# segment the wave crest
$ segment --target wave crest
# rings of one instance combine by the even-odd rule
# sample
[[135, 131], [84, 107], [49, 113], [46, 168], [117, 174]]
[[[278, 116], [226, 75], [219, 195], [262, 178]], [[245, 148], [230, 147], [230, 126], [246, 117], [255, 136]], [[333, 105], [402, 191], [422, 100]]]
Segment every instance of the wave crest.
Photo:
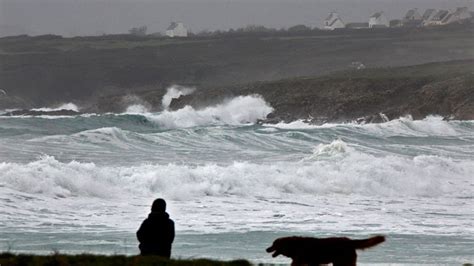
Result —
[[76, 104], [72, 103], [65, 103], [54, 107], [50, 107], [34, 108], [30, 110], [34, 111], [51, 112], [63, 110], [68, 110], [76, 112], [79, 112], [79, 108], [80, 109]]
[[181, 86], [175, 85], [173, 86], [172, 86], [167, 89], [167, 93], [163, 96], [162, 101], [162, 107], [165, 111], [166, 110], [168, 109], [170, 105], [172, 100], [175, 99], [179, 98], [181, 96], [192, 94], [195, 90], [195, 88], [189, 88]]
[[170, 111], [166, 110], [158, 114], [146, 116], [152, 121], [166, 128], [186, 128], [199, 126], [218, 125], [240, 125], [252, 123], [255, 123], [259, 120], [264, 119], [273, 111], [272, 107], [268, 105], [262, 97], [258, 95], [249, 95], [247, 96], [239, 96], [214, 106], [206, 107], [202, 109], [195, 109], [190, 106], [185, 106], [184, 108], [174, 111]]
[[450, 159], [434, 156], [418, 156], [411, 159], [397, 156], [377, 157], [350, 151], [347, 156], [334, 160], [317, 160], [309, 162], [277, 162], [270, 164], [257, 164], [246, 162], [235, 162], [228, 165], [219, 165], [211, 163], [199, 165], [159, 164], [146, 164], [128, 167], [99, 166], [93, 163], [82, 163], [74, 161], [66, 163], [59, 162], [53, 157], [46, 156], [37, 161], [26, 164], [8, 163], [0, 163], [0, 185], [23, 192], [65, 197], [74, 196], [114, 197], [127, 197], [127, 195], [152, 195], [161, 194], [169, 198], [181, 200], [197, 197], [236, 195], [247, 197], [286, 197], [285, 194], [328, 195], [326, 194], [353, 194], [384, 197], [389, 196], [419, 196], [428, 197], [449, 196], [458, 197], [471, 194], [470, 188], [474, 184], [470, 177], [474, 175], [474, 167], [470, 161], [454, 161]]

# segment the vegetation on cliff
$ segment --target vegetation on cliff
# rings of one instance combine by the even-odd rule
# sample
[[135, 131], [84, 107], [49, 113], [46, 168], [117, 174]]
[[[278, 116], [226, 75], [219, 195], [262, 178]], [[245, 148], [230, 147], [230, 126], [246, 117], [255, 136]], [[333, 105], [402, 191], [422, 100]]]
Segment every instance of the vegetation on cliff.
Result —
[[[359, 119], [359, 122], [381, 122], [386, 118], [393, 119], [406, 115], [411, 115], [416, 119], [420, 119], [430, 115], [440, 115], [448, 118], [466, 120], [474, 120], [474, 60], [466, 60], [438, 63], [433, 63], [415, 66], [344, 71], [321, 77], [304, 77], [265, 82], [259, 82], [238, 86], [220, 87], [220, 86], [198, 89], [195, 93], [181, 97], [172, 101], [170, 108], [178, 109], [188, 105], [198, 108], [215, 104], [238, 95], [260, 94], [274, 108], [274, 112], [269, 116], [267, 122], [291, 121], [302, 119], [315, 123], [353, 121]], [[141, 98], [156, 103], [163, 95], [159, 92], [145, 92]], [[105, 107], [109, 103], [104, 98], [101, 104]], [[112, 97], [107, 100], [115, 102], [120, 102]]]
[[53, 255], [33, 255], [21, 254], [17, 255], [9, 253], [2, 253], [0, 256], [0, 265], [4, 266], [15, 265], [33, 266], [52, 265], [62, 266], [77, 265], [105, 265], [113, 266], [117, 265], [140, 266], [218, 266], [248, 266], [252, 264], [245, 260], [225, 261], [220, 261], [205, 259], [177, 259], [169, 260], [158, 257], [150, 256], [133, 256], [115, 255], [111, 256], [86, 254], [76, 255], [52, 254]]
[[84, 106], [98, 96], [127, 93], [131, 94], [149, 90], [165, 90], [169, 84], [194, 85], [201, 88], [213, 86], [225, 86], [262, 81], [272, 81], [301, 76], [321, 76], [353, 68], [353, 62], [360, 62], [368, 68], [407, 66], [437, 61], [461, 60], [474, 57], [474, 28], [470, 25], [454, 25], [449, 27], [401, 29], [390, 29], [292, 32], [283, 34], [277, 33], [234, 34], [227, 36], [195, 37], [183, 39], [174, 39], [158, 37], [139, 37], [128, 35], [68, 38], [52, 35], [33, 37], [24, 36], [0, 38], [0, 85], [10, 99], [0, 99], [0, 109], [13, 105], [44, 106], [73, 101]]

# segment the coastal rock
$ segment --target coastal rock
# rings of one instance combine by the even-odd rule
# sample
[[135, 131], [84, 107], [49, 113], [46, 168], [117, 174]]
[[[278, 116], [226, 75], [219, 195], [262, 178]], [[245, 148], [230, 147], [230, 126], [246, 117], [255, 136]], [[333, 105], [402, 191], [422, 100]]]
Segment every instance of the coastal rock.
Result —
[[[247, 95], [256, 94], [260, 95], [274, 108], [274, 112], [269, 115], [265, 123], [291, 122], [297, 120], [302, 120], [315, 124], [330, 122], [380, 123], [407, 115], [411, 115], [415, 119], [422, 119], [429, 115], [439, 115], [453, 119], [468, 120], [474, 119], [474, 73], [467, 71], [454, 72], [450, 74], [436, 75], [438, 71], [449, 72], [454, 69], [474, 69], [474, 60], [387, 69], [370, 69], [323, 77], [313, 77], [298, 78], [269, 82], [260, 82], [242, 86], [235, 86], [224, 88], [203, 88], [190, 95], [183, 96], [173, 100], [170, 106], [173, 111], [188, 105], [197, 108], [219, 103], [224, 99], [233, 97], [237, 95]], [[423, 75], [413, 75], [413, 71], [423, 72]]]
[[43, 111], [25, 109], [21, 109], [23, 110], [15, 110], [1, 115], [4, 116], [40, 116], [44, 115], [53, 116], [68, 116], [79, 115], [82, 113], [71, 110], [61, 109], [63, 110]]

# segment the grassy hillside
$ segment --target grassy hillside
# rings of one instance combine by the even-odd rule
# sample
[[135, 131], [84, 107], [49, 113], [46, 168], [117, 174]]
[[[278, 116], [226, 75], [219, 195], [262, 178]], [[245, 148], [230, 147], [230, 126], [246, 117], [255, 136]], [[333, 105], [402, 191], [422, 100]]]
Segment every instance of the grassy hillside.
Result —
[[[268, 119], [277, 122], [282, 120], [287, 122], [299, 119], [305, 119], [318, 123], [330, 121], [351, 121], [362, 117], [368, 122], [381, 120], [379, 113], [383, 113], [392, 119], [405, 115], [411, 115], [417, 119], [423, 118], [429, 115], [440, 115], [457, 119], [474, 119], [474, 60], [457, 61], [425, 64], [416, 66], [345, 71], [321, 77], [304, 77], [265, 82], [258, 82], [242, 86], [216, 87], [199, 90], [191, 95], [181, 97], [173, 101], [171, 106], [176, 109], [189, 105], [200, 107], [210, 105], [236, 95], [258, 94], [263, 96], [270, 105], [276, 109]], [[151, 95], [146, 93], [143, 97], [151, 100], [156, 98]], [[156, 99], [162, 96], [157, 94]]]
[[68, 101], [86, 101], [99, 95], [129, 92], [133, 93], [152, 89], [162, 90], [170, 84], [196, 85], [202, 87], [231, 85], [259, 81], [270, 81], [299, 76], [319, 76], [350, 69], [353, 62], [360, 62], [369, 68], [412, 65], [430, 62], [474, 58], [474, 27], [470, 25], [461, 25], [445, 28], [370, 30], [346, 30], [329, 32], [319, 31], [286, 35], [259, 34], [179, 39], [159, 38], [134, 38], [126, 35], [116, 36], [65, 38], [54, 36], [0, 38], [0, 87], [8, 92], [10, 97], [17, 96], [32, 105], [45, 105]]
[[140, 266], [222, 266], [246, 266], [251, 264], [248, 261], [242, 260], [223, 262], [225, 261], [218, 261], [205, 259], [185, 260], [168, 260], [158, 257], [129, 256], [117, 255], [111, 256], [86, 254], [78, 255], [70, 255], [56, 254], [44, 256], [38, 255], [16, 255], [8, 253], [2, 253], [0, 256], [0, 265], [5, 266], [13, 265], [32, 266], [55, 265], [59, 266], [80, 265], [90, 265], [113, 266], [117, 265]]

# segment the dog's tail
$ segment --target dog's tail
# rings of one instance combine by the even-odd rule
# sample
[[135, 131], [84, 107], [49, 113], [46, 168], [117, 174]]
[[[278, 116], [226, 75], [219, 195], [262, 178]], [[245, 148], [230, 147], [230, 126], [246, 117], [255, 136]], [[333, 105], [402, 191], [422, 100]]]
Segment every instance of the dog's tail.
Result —
[[355, 249], [366, 249], [377, 245], [385, 241], [385, 237], [380, 235], [379, 236], [375, 236], [367, 239], [357, 240], [352, 240], [351, 243]]

